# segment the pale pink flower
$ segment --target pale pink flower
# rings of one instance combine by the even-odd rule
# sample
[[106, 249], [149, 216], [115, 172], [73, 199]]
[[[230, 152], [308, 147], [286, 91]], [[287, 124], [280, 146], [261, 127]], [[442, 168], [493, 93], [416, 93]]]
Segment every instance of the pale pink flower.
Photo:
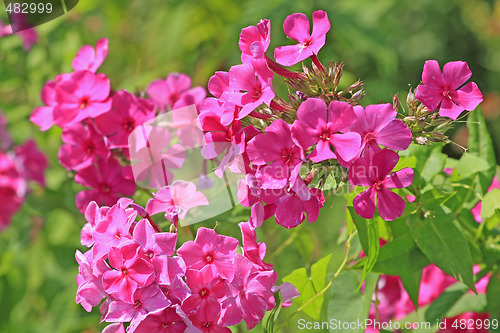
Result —
[[198, 106], [206, 95], [205, 90], [201, 87], [197, 87], [191, 88], [192, 83], [191, 79], [188, 75], [180, 73], [173, 73], [168, 75], [165, 80], [157, 80], [152, 82], [146, 89], [149, 97], [155, 104], [158, 109], [163, 110], [177, 108], [192, 104], [196, 104]]
[[242, 63], [248, 63], [255, 59], [259, 59], [264, 58], [266, 52], [269, 46], [270, 42], [270, 19], [259, 20], [259, 23], [255, 26], [250, 26], [241, 30], [238, 46], [242, 52], [241, 59]]

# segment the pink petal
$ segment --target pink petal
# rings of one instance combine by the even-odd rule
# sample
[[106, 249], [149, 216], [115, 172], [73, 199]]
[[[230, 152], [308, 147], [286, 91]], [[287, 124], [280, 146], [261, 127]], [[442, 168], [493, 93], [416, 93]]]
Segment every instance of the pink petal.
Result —
[[[284, 66], [292, 66], [304, 59], [300, 59], [301, 53], [303, 50], [302, 44], [296, 44], [294, 45], [289, 45], [277, 47], [274, 52], [274, 55], [276, 62]], [[310, 55], [306, 55], [305, 59]]]
[[454, 120], [456, 120], [464, 110], [464, 108], [463, 107], [456, 104], [451, 100], [449, 99], [444, 99], [442, 103], [439, 111], [439, 115], [443, 117], [448, 117]]
[[315, 128], [311, 127], [307, 124], [297, 119], [293, 124], [291, 130], [293, 134], [294, 139], [296, 139], [301, 147], [306, 150], [319, 141], [319, 133]]
[[389, 173], [389, 172], [393, 170], [399, 160], [399, 155], [395, 152], [389, 149], [385, 149], [381, 151], [374, 154], [372, 159], [371, 166], [371, 175], [372, 179], [384, 180]]
[[359, 156], [361, 147], [361, 138], [359, 134], [354, 132], [342, 134], [335, 134], [331, 135], [330, 139], [330, 143], [334, 146], [336, 154], [340, 156], [344, 161], [348, 162], [354, 158]]
[[429, 86], [442, 89], [445, 88], [445, 85], [439, 64], [436, 60], [427, 60], [424, 65], [423, 69], [422, 78], [424, 85], [429, 85]]
[[318, 98], [308, 98], [306, 101], [302, 102], [297, 111], [297, 119], [315, 129], [318, 124], [318, 120], [321, 119], [325, 124], [327, 121], [327, 108], [326, 103], [322, 100]]
[[372, 188], [369, 188], [358, 195], [354, 198], [353, 202], [354, 208], [357, 214], [364, 218], [369, 219], [373, 218], [375, 209], [374, 198], [375, 198], [375, 194]]
[[303, 221], [304, 217], [302, 204], [301, 200], [297, 197], [292, 195], [288, 195], [285, 199], [281, 201], [279, 205], [277, 206], [275, 214], [277, 223], [289, 229], [297, 226]]
[[387, 148], [401, 151], [406, 150], [412, 142], [412, 134], [410, 130], [402, 121], [398, 119], [394, 119], [376, 134], [376, 142], [382, 145]]
[[412, 184], [414, 177], [414, 172], [410, 167], [409, 169], [408, 167], [388, 175], [383, 182], [386, 187], [389, 188], [401, 188], [406, 187]]
[[432, 111], [436, 110], [439, 105], [443, 100], [443, 89], [438, 87], [426, 85], [418, 85], [415, 96], [417, 100], [418, 100], [428, 108]]
[[328, 141], [323, 140], [319, 140], [314, 150], [306, 157], [316, 163], [326, 160], [330, 159], [334, 159], [337, 157], [336, 156], [332, 151], [330, 147], [330, 142]]
[[444, 65], [443, 70], [443, 79], [449, 91], [455, 90], [465, 83], [471, 76], [472, 74], [466, 62], [460, 61], [452, 61], [454, 62], [449, 62]]
[[377, 192], [377, 206], [380, 216], [386, 221], [391, 221], [401, 216], [403, 213], [405, 206], [405, 201], [400, 196], [393, 192], [384, 188]]
[[321, 10], [319, 10], [314, 12], [312, 16], [313, 20], [313, 26], [312, 39], [316, 39], [322, 36], [326, 35], [326, 34], [330, 29], [330, 23], [328, 19], [327, 13]]
[[295, 13], [288, 16], [285, 20], [283, 25], [283, 29], [286, 35], [291, 38], [299, 42], [302, 42], [310, 38], [310, 24], [308, 19], [306, 15], [302, 13]]
[[475, 110], [478, 105], [484, 100], [482, 94], [477, 86], [474, 82], [468, 82], [465, 86], [454, 92], [451, 92], [450, 95], [456, 104], [462, 107], [466, 110], [470, 111]]
[[328, 107], [328, 123], [332, 123], [332, 129], [335, 133], [339, 131], [342, 132], [347, 131], [357, 119], [357, 117], [352, 106], [345, 102], [336, 101], [332, 101]]

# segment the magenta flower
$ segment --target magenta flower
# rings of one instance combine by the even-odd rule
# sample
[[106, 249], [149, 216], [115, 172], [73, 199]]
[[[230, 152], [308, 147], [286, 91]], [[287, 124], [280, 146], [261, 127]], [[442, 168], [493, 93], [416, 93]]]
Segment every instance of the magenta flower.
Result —
[[229, 73], [224, 71], [216, 71], [214, 75], [209, 79], [208, 85], [208, 89], [211, 94], [216, 97], [219, 98], [221, 97], [223, 93], [229, 90]]
[[261, 188], [266, 189], [277, 189], [282, 188], [286, 185], [288, 178], [292, 184], [298, 175], [298, 171], [304, 160], [304, 154], [302, 148], [294, 143], [291, 133], [290, 126], [281, 119], [277, 119], [269, 126], [265, 130], [265, 134], [256, 135], [253, 139], [248, 142], [247, 149], [247, 153], [250, 160], [253, 165], [261, 167], [256, 175], [261, 181]]
[[74, 255], [79, 266], [79, 272], [76, 279], [78, 288], [76, 296], [76, 303], [81, 304], [84, 309], [89, 312], [92, 310], [92, 307], [99, 305], [101, 302], [107, 295], [102, 284], [102, 275], [110, 269], [102, 258], [94, 262], [95, 259], [92, 255], [92, 251], [90, 250], [83, 254], [78, 249]]
[[168, 232], [157, 233], [148, 221], [147, 219], [143, 219], [138, 222], [134, 228], [133, 235], [134, 240], [141, 246], [141, 253], [143, 253], [143, 258], [151, 262], [156, 267], [155, 263], [158, 256], [172, 256], [176, 250], [177, 233], [166, 233]]
[[105, 59], [108, 53], [109, 49], [109, 40], [106, 38], [102, 38], [97, 41], [95, 50], [91, 45], [86, 45], [82, 46], [73, 60], [72, 66], [75, 71], [86, 70], [96, 74], [97, 69], [101, 66]]
[[35, 142], [31, 138], [23, 144], [19, 146], [15, 147], [16, 160], [22, 167], [22, 172], [25, 179], [29, 180], [33, 180], [37, 182], [43, 186], [45, 186], [45, 180], [44, 173], [48, 166], [48, 161], [45, 155], [38, 148]]
[[231, 333], [231, 330], [229, 328], [218, 325], [218, 317], [214, 319], [209, 317], [204, 313], [199, 312], [195, 315], [189, 316], [189, 319], [192, 323], [194, 327], [198, 328], [201, 332], [206, 333]]
[[244, 256], [237, 254], [234, 260], [234, 268], [235, 272], [234, 279], [231, 284], [233, 289], [233, 296], [226, 299], [222, 305], [222, 312], [219, 324], [223, 326], [230, 326], [238, 324], [244, 319], [249, 330], [256, 326], [262, 319], [265, 313], [273, 308], [275, 303], [272, 289], [277, 279], [277, 274], [273, 271], [260, 271], [257, 266]]
[[164, 80], [157, 80], [152, 82], [147, 88], [147, 92], [150, 100], [154, 102], [157, 108], [163, 111], [167, 109], [173, 109], [192, 104], [196, 104], [198, 106], [206, 95], [206, 91], [201, 87], [190, 88], [192, 84], [191, 79], [188, 75], [180, 73], [172, 73]]
[[229, 71], [229, 91], [224, 92], [221, 97], [221, 101], [225, 101], [242, 107], [236, 119], [242, 119], [258, 107], [264, 103], [270, 105], [271, 101], [275, 96], [272, 85], [273, 73], [268, 67], [265, 59], [257, 59], [248, 64], [244, 64], [231, 67]]
[[13, 216], [21, 207], [25, 199], [17, 193], [13, 188], [0, 186], [0, 201], [2, 204], [0, 207], [0, 231], [9, 225]]
[[139, 257], [137, 253], [138, 247], [134, 244], [118, 247], [112, 247], [108, 254], [109, 265], [115, 269], [108, 271], [103, 274], [102, 279], [104, 290], [109, 294], [127, 303], [134, 304], [134, 294], [138, 288], [144, 287], [150, 285], [154, 280], [155, 276], [153, 266], [145, 260]]
[[106, 136], [110, 143], [110, 148], [124, 148], [128, 147], [128, 139], [131, 132], [138, 126], [143, 124], [148, 120], [154, 118], [155, 114], [153, 104], [143, 99], [134, 96], [126, 91], [122, 90], [115, 93], [112, 98], [112, 106], [111, 110], [95, 118], [95, 122], [100, 132]]
[[233, 266], [233, 259], [239, 242], [234, 238], [217, 234], [213, 229], [199, 228], [197, 234], [195, 241], [189, 241], [185, 243], [178, 249], [177, 253], [184, 261], [188, 269], [200, 270], [208, 266], [211, 270], [214, 276], [219, 276], [230, 281], [232, 280], [234, 275]]
[[[343, 161], [349, 161], [359, 155], [361, 143], [361, 139], [358, 133], [350, 132], [350, 128], [356, 117], [352, 106], [344, 102], [335, 101], [331, 102], [327, 109], [326, 104], [323, 100], [316, 98], [309, 98], [301, 104], [297, 112], [297, 118], [292, 127], [292, 133], [304, 150], [306, 150], [315, 144], [315, 148], [307, 157], [316, 163], [329, 159], [336, 159], [338, 155]], [[335, 153], [332, 151], [331, 146], [335, 148]]]
[[162, 292], [156, 283], [136, 290], [133, 294], [131, 303], [124, 302], [118, 299], [114, 299], [108, 304], [107, 311], [103, 316], [103, 320], [110, 322], [128, 322], [137, 317], [144, 316], [149, 312], [169, 306], [170, 302]]
[[482, 94], [477, 86], [474, 82], [470, 82], [462, 86], [471, 76], [471, 72], [466, 62], [458, 61], [450, 62], [444, 65], [442, 73], [441, 71], [438, 62], [434, 60], [427, 60], [424, 65], [422, 76], [423, 85], [418, 86], [415, 96], [419, 101], [432, 111], [439, 110], [439, 115], [456, 120], [463, 110], [473, 111], [483, 100]]
[[263, 270], [271, 270], [274, 265], [266, 263], [263, 260], [265, 256], [267, 248], [264, 242], [257, 243], [255, 228], [248, 222], [243, 222], [238, 224], [241, 230], [243, 246], [242, 247], [243, 251], [243, 255]]
[[221, 155], [223, 155], [215, 170], [215, 174], [221, 179], [228, 164], [234, 161], [236, 157], [245, 151], [245, 134], [242, 128], [241, 121], [235, 120], [229, 125], [223, 125], [220, 116], [211, 112], [201, 113], [199, 120], [201, 125], [200, 126], [205, 133], [205, 139], [206, 143], [201, 149], [201, 153], [205, 159], [214, 159]]
[[188, 327], [183, 318], [178, 313], [177, 308], [173, 307], [167, 307], [162, 309], [157, 309], [156, 311], [150, 312], [144, 317], [139, 317], [133, 322], [131, 324], [128, 329], [128, 333], [149, 333], [153, 332], [158, 333], [184, 333]]
[[191, 296], [185, 300], [182, 306], [183, 311], [188, 315], [203, 314], [210, 319], [214, 319], [218, 317], [221, 309], [219, 300], [226, 296], [226, 285], [220, 277], [213, 275], [212, 270], [208, 269], [202, 269], [201, 271], [190, 269], [188, 269], [185, 276], [187, 285], [191, 291]]
[[161, 188], [154, 196], [155, 197], [149, 200], [146, 206], [146, 210], [151, 216], [165, 211], [165, 217], [171, 221], [175, 218], [184, 219], [189, 209], [199, 206], [204, 206], [210, 204], [204, 194], [196, 190], [196, 186], [193, 182], [175, 181], [172, 185]]
[[130, 196], [135, 193], [136, 186], [134, 181], [124, 175], [132, 174], [130, 167], [121, 167], [119, 162], [112, 158], [105, 160], [100, 159], [96, 165], [92, 165], [84, 169], [78, 171], [75, 177], [75, 182], [87, 187], [91, 187], [92, 189], [79, 192], [76, 196], [75, 201], [78, 209], [83, 213], [90, 202], [95, 201], [100, 205], [105, 205], [110, 206], [116, 203], [121, 195]]
[[108, 325], [103, 329], [102, 333], [126, 333], [125, 329], [122, 323], [114, 323], [109, 325]]
[[286, 66], [291, 66], [313, 55], [318, 53], [320, 49], [324, 46], [326, 39], [326, 35], [330, 28], [330, 24], [326, 12], [319, 10], [313, 13], [313, 31], [310, 35], [310, 25], [308, 17], [301, 13], [297, 13], [287, 16], [283, 25], [283, 30], [288, 37], [299, 42], [299, 44], [283, 46], [276, 48], [274, 53], [276, 61], [280, 64]]
[[399, 151], [406, 150], [412, 141], [412, 134], [409, 128], [401, 120], [396, 119], [397, 113], [391, 104], [388, 103], [384, 104], [370, 105], [365, 108], [361, 106], [355, 106], [354, 109], [357, 119], [350, 129], [360, 134], [362, 139], [361, 149], [364, 149], [365, 152], [375, 153], [381, 150], [380, 145], [390, 149]]
[[60, 148], [58, 155], [59, 161], [66, 169], [78, 171], [91, 165], [96, 162], [99, 158], [106, 159], [110, 153], [102, 135], [97, 132], [93, 124], [89, 122], [88, 124], [80, 123], [76, 123], [63, 129], [62, 138], [64, 144]]
[[61, 75], [54, 81], [47, 81], [43, 87], [41, 93], [41, 99], [45, 106], [36, 107], [33, 111], [30, 117], [30, 121], [39, 126], [41, 131], [45, 131], [52, 127], [55, 123], [53, 114], [55, 105], [57, 105], [55, 88], [58, 82], [61, 78]]
[[103, 74], [95, 74], [89, 71], [77, 71], [67, 77], [57, 84], [55, 91], [57, 104], [54, 108], [53, 114], [55, 123], [59, 126], [62, 127], [79, 122], [87, 118], [94, 118], [110, 110], [111, 106], [111, 99], [109, 98], [110, 90], [110, 80]]
[[408, 167], [398, 171], [390, 173], [394, 168], [399, 160], [399, 156], [396, 152], [386, 149], [371, 155], [371, 161], [368, 157], [363, 157], [357, 160], [351, 167], [349, 171], [349, 179], [352, 184], [367, 187], [369, 188], [355, 197], [353, 203], [356, 213], [364, 218], [369, 219], [373, 218], [375, 207], [375, 198], [377, 198], [377, 206], [380, 216], [387, 221], [394, 220], [402, 215], [405, 207], [405, 201], [397, 194], [389, 190], [389, 188], [401, 188], [406, 187], [412, 184], [414, 177], [414, 171]]
[[256, 26], [250, 26], [241, 30], [238, 46], [242, 52], [241, 59], [242, 63], [250, 63], [254, 59], [259, 59], [264, 58], [266, 52], [269, 46], [270, 42], [270, 22], [269, 18], [264, 20], [260, 20]]

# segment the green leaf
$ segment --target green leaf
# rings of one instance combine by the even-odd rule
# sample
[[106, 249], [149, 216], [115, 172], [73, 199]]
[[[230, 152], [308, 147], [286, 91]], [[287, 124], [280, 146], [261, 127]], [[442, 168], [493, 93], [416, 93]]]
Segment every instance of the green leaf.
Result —
[[488, 311], [491, 316], [490, 320], [495, 318], [500, 320], [500, 272], [495, 270], [491, 276], [486, 290], [487, 306]]
[[475, 291], [472, 268], [472, 260], [468, 242], [460, 231], [453, 222], [454, 216], [450, 214], [446, 214], [441, 207], [436, 205], [428, 212], [429, 218], [422, 219], [416, 214], [409, 216], [409, 225], [412, 237], [417, 245], [429, 259], [445, 272], [468, 286]]
[[496, 188], [494, 188], [485, 195], [482, 202], [481, 213], [481, 217], [483, 220], [488, 218], [494, 215], [496, 209], [500, 209], [500, 189]]
[[[301, 295], [296, 299], [296, 303], [300, 306], [304, 305], [307, 302], [314, 297], [326, 287], [326, 278], [328, 265], [332, 255], [331, 253], [312, 265], [311, 270], [311, 276], [309, 277], [305, 268], [300, 268], [295, 270], [284, 278], [283, 281], [292, 283], [297, 289]], [[321, 295], [309, 304], [303, 309], [304, 313], [316, 320], [319, 320], [323, 303], [324, 295]]]
[[437, 147], [433, 148], [430, 154], [426, 159], [423, 167], [420, 172], [422, 178], [428, 182], [430, 182], [435, 175], [442, 172], [447, 160], [447, 155], [442, 153], [442, 146], [438, 145]]
[[429, 322], [434, 322], [443, 319], [449, 311], [465, 293], [467, 293], [468, 288], [463, 285], [458, 284], [454, 284], [448, 288], [435, 300], [430, 305], [425, 312], [425, 320]]
[[460, 159], [457, 165], [457, 170], [460, 176], [464, 177], [468, 177], [476, 173], [483, 172], [489, 170], [490, 166], [486, 160], [471, 153], [464, 153]]
[[408, 157], [401, 157], [398, 162], [394, 169], [394, 171], [398, 171], [407, 167], [414, 169], [417, 163], [417, 158], [414, 156], [410, 156]]
[[[332, 297], [328, 305], [328, 317], [331, 323], [339, 325], [339, 322], [348, 323], [364, 322], [368, 317], [370, 308], [372, 301], [372, 297], [379, 275], [371, 273], [366, 276], [365, 283], [365, 290], [363, 294], [358, 288], [360, 281], [360, 273], [353, 271], [343, 271], [337, 278], [332, 287]], [[330, 332], [347, 332], [341, 327], [337, 327], [330, 325]], [[351, 329], [347, 331], [363, 333], [364, 329]]]
[[469, 132], [468, 149], [469, 153], [486, 161], [489, 167], [488, 169], [478, 173], [478, 180], [475, 185], [475, 189], [480, 195], [484, 195], [487, 191], [489, 186], [490, 186], [495, 173], [496, 165], [496, 160], [491, 136], [487, 129], [485, 120], [482, 112], [480, 108], [470, 113], [468, 117], [467, 128]]
[[359, 235], [361, 243], [367, 259], [363, 267], [363, 272], [361, 282], [363, 282], [368, 273], [372, 270], [377, 260], [379, 253], [380, 248], [378, 226], [378, 221], [375, 219], [368, 220], [363, 218], [356, 214], [354, 207], [348, 207], [351, 216], [358, 230]]

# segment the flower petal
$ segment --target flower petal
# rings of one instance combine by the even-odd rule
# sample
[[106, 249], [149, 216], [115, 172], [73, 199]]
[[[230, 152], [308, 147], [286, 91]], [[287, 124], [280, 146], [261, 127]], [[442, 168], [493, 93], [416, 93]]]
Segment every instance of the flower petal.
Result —
[[405, 207], [405, 201], [397, 194], [384, 188], [377, 192], [377, 206], [380, 216], [386, 221], [390, 221], [394, 220], [402, 215]]

